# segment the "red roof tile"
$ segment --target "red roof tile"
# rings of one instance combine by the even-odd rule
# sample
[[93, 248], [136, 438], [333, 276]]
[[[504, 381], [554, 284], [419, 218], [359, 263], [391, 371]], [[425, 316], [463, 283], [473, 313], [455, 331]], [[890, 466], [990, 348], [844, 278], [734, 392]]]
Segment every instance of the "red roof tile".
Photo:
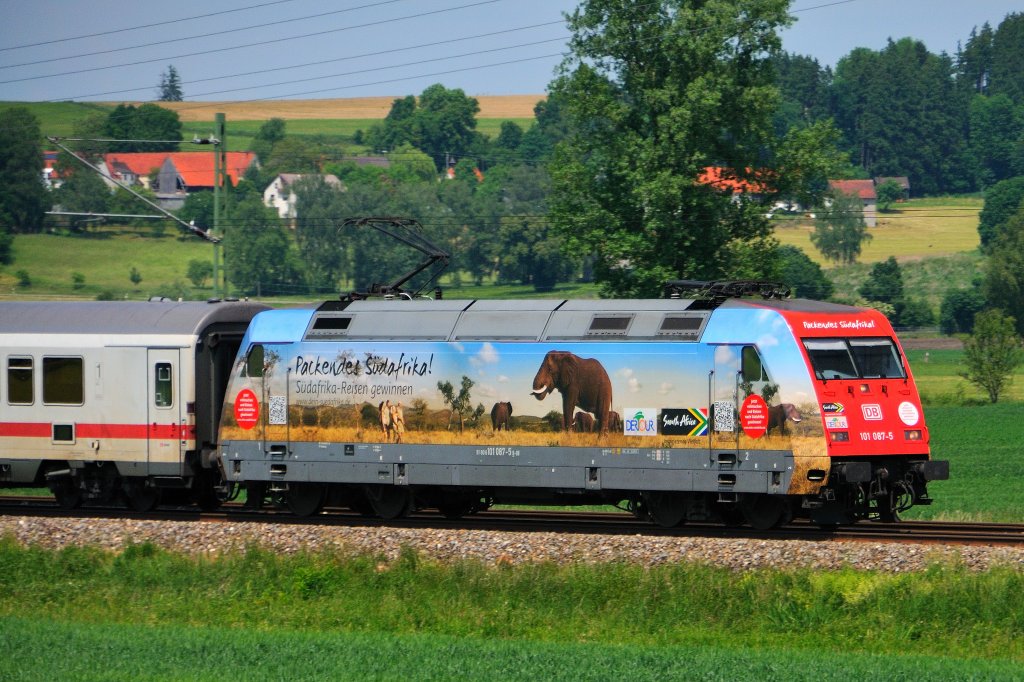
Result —
[[868, 179], [866, 180], [833, 180], [829, 181], [829, 185], [832, 189], [848, 195], [854, 195], [862, 199], [877, 199], [873, 180]]
[[706, 167], [698, 178], [698, 183], [710, 185], [721, 190], [730, 190], [733, 194], [744, 193], [763, 193], [767, 190], [764, 185], [755, 181], [744, 180], [736, 177], [735, 172], [731, 169], [720, 167]]
[[[152, 152], [148, 153], [113, 153], [104, 155], [104, 159], [108, 168], [113, 168], [115, 163], [121, 163], [137, 175], [146, 176], [161, 167], [165, 160], [169, 157], [180, 175], [188, 187], [213, 187], [214, 161], [213, 152]], [[239, 178], [255, 160], [255, 154], [251, 152], [226, 152], [226, 169], [232, 183], [237, 185]]]

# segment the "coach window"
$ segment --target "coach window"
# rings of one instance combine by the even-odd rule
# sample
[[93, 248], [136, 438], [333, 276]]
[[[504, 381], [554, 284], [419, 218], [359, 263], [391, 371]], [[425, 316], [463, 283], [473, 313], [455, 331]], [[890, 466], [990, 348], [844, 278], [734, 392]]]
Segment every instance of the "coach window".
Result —
[[172, 367], [170, 363], [159, 362], [155, 366], [155, 379], [154, 383], [155, 391], [155, 407], [169, 407], [173, 405], [172, 372]]
[[79, 357], [43, 357], [43, 404], [81, 405], [84, 400], [84, 380], [83, 359]]
[[9, 357], [7, 371], [7, 402], [12, 405], [30, 405], [34, 402], [33, 389], [33, 359], [22, 357]]

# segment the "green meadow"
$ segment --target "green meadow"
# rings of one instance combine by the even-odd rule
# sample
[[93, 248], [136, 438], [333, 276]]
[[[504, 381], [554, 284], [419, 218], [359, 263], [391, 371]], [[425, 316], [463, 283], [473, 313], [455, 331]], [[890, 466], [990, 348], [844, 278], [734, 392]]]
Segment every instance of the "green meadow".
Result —
[[216, 558], [191, 558], [164, 552], [148, 544], [130, 545], [119, 555], [84, 547], [55, 551], [20, 547], [9, 539], [0, 541], [0, 645], [5, 653], [4, 680], [117, 680], [440, 679], [707, 679], [842, 680], [867, 678], [920, 680], [1015, 679], [1024, 660], [1024, 572], [1006, 567], [973, 573], [956, 562], [938, 563], [921, 573], [790, 570], [733, 571], [688, 563], [645, 568], [629, 564], [492, 566], [466, 561], [446, 565], [427, 561], [407, 549], [394, 561], [372, 556], [339, 556], [323, 553], [279, 556], [254, 548]]

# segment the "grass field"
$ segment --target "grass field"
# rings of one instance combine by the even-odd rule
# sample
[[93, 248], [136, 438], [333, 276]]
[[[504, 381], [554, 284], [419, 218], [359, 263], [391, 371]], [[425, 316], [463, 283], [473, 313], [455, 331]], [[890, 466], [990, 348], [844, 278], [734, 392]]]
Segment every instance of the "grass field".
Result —
[[[349, 142], [357, 130], [367, 131], [381, 120], [368, 119], [291, 119], [286, 122], [286, 134], [290, 136], [309, 137], [321, 137], [340, 143]], [[233, 151], [247, 151], [256, 133], [265, 120], [254, 119], [246, 120], [234, 120], [228, 119], [226, 125], [228, 150]], [[524, 130], [528, 129], [533, 122], [533, 118], [479, 118], [477, 122], [476, 130], [492, 139], [496, 138], [500, 132], [500, 126], [506, 119], [516, 123]], [[213, 128], [212, 118], [208, 121], [192, 121], [183, 123], [183, 138], [187, 140], [210, 135]], [[183, 144], [182, 149], [187, 150], [191, 145]]]
[[905, 679], [1014, 679], [1024, 661], [1024, 640], [1019, 636], [1024, 610], [1024, 573], [1008, 567], [976, 573], [954, 563], [938, 564], [922, 573], [790, 570], [733, 571], [686, 563], [645, 568], [626, 564], [488, 566], [476, 562], [432, 563], [407, 549], [393, 562], [380, 557], [319, 554], [279, 556], [253, 548], [218, 558], [189, 558], [130, 543], [120, 555], [83, 547], [54, 551], [24, 548], [0, 539], [0, 642], [7, 660], [3, 679], [592, 679], [767, 679], [790, 680]]
[[[285, 119], [287, 133], [292, 135], [349, 138], [359, 129], [366, 130], [386, 116], [394, 99], [405, 95], [390, 97], [309, 100], [283, 100], [248, 102], [163, 102], [158, 105], [178, 112], [183, 125], [183, 139], [187, 141], [196, 136], [202, 137], [211, 134], [216, 113], [224, 113], [226, 118], [228, 146], [231, 151], [245, 151], [260, 125], [270, 118], [277, 117]], [[0, 101], [0, 110], [14, 105], [26, 107], [39, 119], [41, 132], [45, 136], [70, 136], [76, 122], [96, 112], [107, 113], [119, 102], [22, 102]], [[535, 104], [544, 98], [543, 94], [530, 95], [476, 96], [481, 108], [477, 116], [477, 130], [493, 139], [497, 136], [502, 120], [513, 120], [526, 130], [533, 121]], [[191, 146], [185, 143], [181, 148], [186, 149]], [[137, 106], [144, 102], [131, 102]]]
[[[915, 199], [899, 204], [894, 204], [892, 212], [879, 214], [877, 227], [867, 229], [872, 239], [864, 243], [859, 262], [870, 264], [894, 256], [903, 264], [928, 258], [974, 252], [979, 245], [978, 216], [983, 205], [982, 197], [944, 197], [940, 198]], [[806, 219], [779, 218], [776, 222], [775, 236], [784, 244], [795, 245], [820, 264], [828, 264], [810, 240], [814, 222]]]

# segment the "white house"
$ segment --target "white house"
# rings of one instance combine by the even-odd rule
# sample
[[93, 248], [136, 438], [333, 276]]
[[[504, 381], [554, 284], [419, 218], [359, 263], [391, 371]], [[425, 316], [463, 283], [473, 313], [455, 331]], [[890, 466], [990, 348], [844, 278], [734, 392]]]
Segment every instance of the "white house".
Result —
[[282, 219], [294, 220], [297, 216], [296, 209], [297, 198], [293, 188], [294, 183], [303, 178], [312, 177], [321, 177], [329, 185], [335, 188], [342, 188], [343, 184], [334, 174], [319, 175], [282, 173], [277, 176], [264, 191], [264, 204], [269, 207], [275, 208]]

